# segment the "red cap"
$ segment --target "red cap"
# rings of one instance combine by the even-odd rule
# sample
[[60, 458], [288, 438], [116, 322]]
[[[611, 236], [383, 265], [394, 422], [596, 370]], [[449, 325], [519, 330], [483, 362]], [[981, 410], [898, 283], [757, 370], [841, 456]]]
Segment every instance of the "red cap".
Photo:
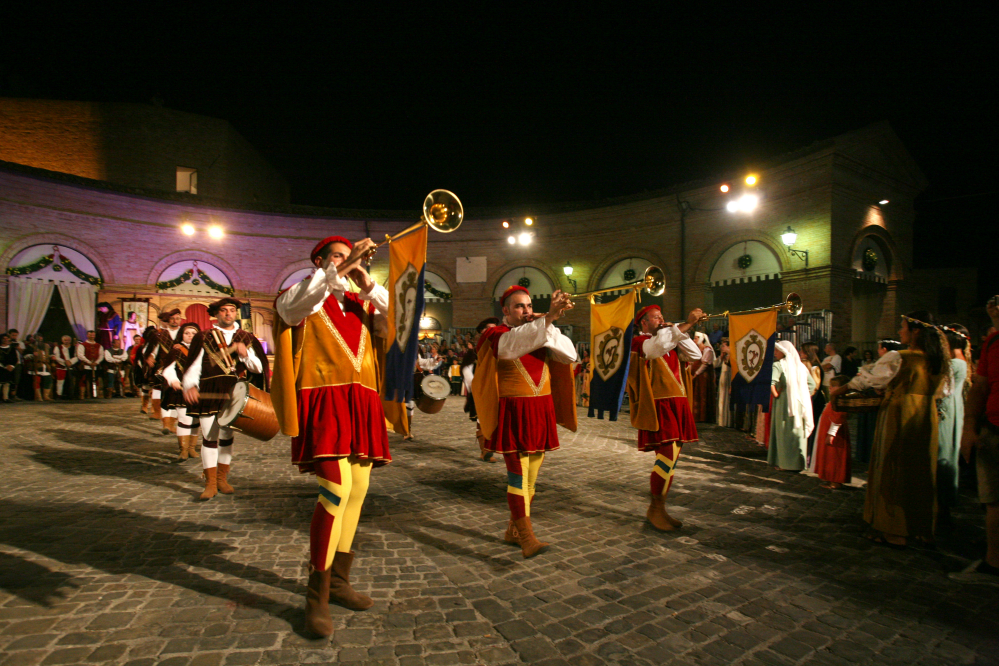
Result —
[[505, 302], [509, 296], [519, 291], [530, 295], [529, 290], [522, 286], [517, 285], [513, 285], [506, 290], [503, 294], [501, 298], [501, 306], [505, 305]]
[[315, 246], [310, 255], [310, 260], [314, 261], [324, 247], [329, 244], [335, 242], [343, 243], [351, 249], [353, 248], [353, 243], [341, 236], [330, 236], [322, 240]]
[[645, 307], [640, 310], [635, 317], [634, 324], [636, 328], [640, 327], [640, 323], [644, 316], [654, 309], [655, 310], [659, 310], [661, 313], [661, 306], [653, 304]]

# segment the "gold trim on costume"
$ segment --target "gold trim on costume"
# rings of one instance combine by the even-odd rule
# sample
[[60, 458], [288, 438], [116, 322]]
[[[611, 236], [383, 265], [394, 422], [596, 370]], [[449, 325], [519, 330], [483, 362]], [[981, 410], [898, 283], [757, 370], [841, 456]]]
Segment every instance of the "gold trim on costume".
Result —
[[340, 345], [350, 360], [355, 372], [360, 373], [366, 348], [365, 337], [366, 328], [362, 326], [357, 355], [352, 352], [346, 342], [325, 311], [322, 307], [318, 312], [322, 320]]
[[515, 366], [527, 382], [533, 391], [534, 397], [538, 397], [542, 395], [542, 389], [549, 375], [549, 370], [547, 362], [544, 364], [541, 378], [539, 384], [535, 384], [519, 358], [514, 361]]

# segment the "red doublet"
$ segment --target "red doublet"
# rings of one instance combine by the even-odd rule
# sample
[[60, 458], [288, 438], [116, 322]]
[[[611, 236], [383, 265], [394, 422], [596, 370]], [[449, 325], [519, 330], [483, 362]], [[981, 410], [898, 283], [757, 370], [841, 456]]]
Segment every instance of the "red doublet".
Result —
[[[543, 347], [512, 361], [497, 360], [499, 379], [499, 399], [496, 431], [485, 444], [486, 449], [499, 453], [540, 453], [559, 449], [559, 444], [556, 427], [556, 417], [547, 363], [548, 349]], [[480, 339], [479, 348], [487, 344], [491, 347], [494, 357], [498, 359], [498, 347], [500, 336], [512, 329], [503, 323], [485, 331]]]
[[[675, 349], [668, 352], [661, 359], [646, 359], [642, 344], [652, 336], [644, 334], [634, 336], [631, 349], [646, 366], [652, 377], [652, 384], [656, 392], [654, 403], [659, 425], [659, 431], [638, 430], [638, 450], [643, 451], [655, 451], [659, 446], [673, 442], [685, 443], [699, 440], [688, 397], [682, 393], [683, 382], [680, 361]], [[665, 392], [674, 394], [663, 397], [661, 393], [667, 385], [679, 387], [680, 394], [672, 389]], [[656, 375], [667, 372], [671, 373], [672, 377]]]
[[84, 354], [87, 359], [92, 362], [96, 362], [102, 359], [104, 348], [99, 343], [95, 342], [83, 341], [82, 344], [84, 348]]
[[349, 292], [344, 294], [342, 309], [333, 294], [327, 298], [322, 309], [306, 318], [294, 332], [301, 358], [296, 385], [296, 405], [299, 433], [291, 440], [292, 460], [304, 472], [314, 472], [317, 459], [353, 456], [363, 460], [371, 460], [374, 465], [384, 465], [391, 461], [384, 412], [378, 390], [373, 345], [366, 323], [374, 310], [355, 294]]

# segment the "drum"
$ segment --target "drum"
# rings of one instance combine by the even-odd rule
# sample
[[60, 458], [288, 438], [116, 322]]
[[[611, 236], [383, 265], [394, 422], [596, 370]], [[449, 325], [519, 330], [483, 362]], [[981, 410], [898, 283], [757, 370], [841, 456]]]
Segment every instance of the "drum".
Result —
[[417, 407], [425, 413], [430, 414], [438, 413], [443, 407], [447, 398], [450, 393], [450, 383], [444, 378], [440, 376], [431, 374], [424, 377], [421, 383], [421, 392], [417, 399]]
[[243, 433], [261, 441], [270, 441], [279, 431], [279, 426], [269, 393], [263, 391], [244, 380], [236, 383], [232, 390], [229, 403], [220, 410], [217, 417], [218, 424]]

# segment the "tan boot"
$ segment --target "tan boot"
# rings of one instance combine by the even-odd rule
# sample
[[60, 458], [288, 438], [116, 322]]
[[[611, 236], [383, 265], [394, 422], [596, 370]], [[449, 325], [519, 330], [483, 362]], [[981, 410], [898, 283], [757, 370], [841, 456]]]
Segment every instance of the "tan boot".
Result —
[[41, 388], [36, 388], [34, 391], [34, 400], [38, 402], [39, 402], [43, 401], [42, 392]]
[[164, 419], [164, 423], [171, 434], [176, 434], [177, 427], [177, 423], [178, 419], [173, 417], [169, 417]]
[[151, 399], [152, 408], [150, 412], [150, 418], [153, 420], [162, 420], [161, 403], [161, 399]]
[[188, 451], [186, 437], [184, 436], [177, 436], [178, 444], [178, 460], [182, 461], [188, 459], [189, 456]]
[[349, 580], [349, 575], [354, 555], [353, 550], [349, 553], [336, 551], [332, 565], [332, 574], [330, 580], [330, 601], [352, 610], [364, 610], [370, 608], [374, 603], [371, 598], [355, 591], [351, 586]]
[[218, 465], [217, 482], [218, 491], [224, 494], [234, 494], [234, 489], [227, 481], [228, 473], [231, 465], [219, 463]]
[[520, 544], [518, 537], [518, 533], [513, 521], [512, 517], [509, 521], [507, 529], [504, 535], [504, 541], [507, 543], [518, 545]]
[[529, 515], [514, 521], [518, 540], [521, 546], [522, 552], [524, 558], [530, 558], [544, 551], [549, 547], [549, 543], [541, 542], [535, 537]]
[[150, 410], [149, 402], [150, 404], [150, 399], [148, 394], [144, 394], [141, 396], [142, 400], [140, 409], [140, 413], [149, 414]]
[[333, 625], [329, 607], [331, 573], [330, 570], [318, 571], [310, 563], [309, 570], [309, 578], [306, 597], [305, 622], [306, 630], [314, 634], [324, 637], [333, 634]]
[[198, 453], [197, 450], [199, 435], [193, 434], [188, 436], [188, 446], [189, 454], [192, 458], [197, 456]]
[[200, 495], [199, 499], [205, 501], [215, 497], [217, 493], [217, 467], [203, 469], [203, 476], [205, 480], [205, 491]]
[[679, 521], [675, 521], [666, 513], [664, 498], [658, 495], [653, 495], [647, 513], [647, 520], [657, 529], [661, 531], [673, 531], [682, 525]]

